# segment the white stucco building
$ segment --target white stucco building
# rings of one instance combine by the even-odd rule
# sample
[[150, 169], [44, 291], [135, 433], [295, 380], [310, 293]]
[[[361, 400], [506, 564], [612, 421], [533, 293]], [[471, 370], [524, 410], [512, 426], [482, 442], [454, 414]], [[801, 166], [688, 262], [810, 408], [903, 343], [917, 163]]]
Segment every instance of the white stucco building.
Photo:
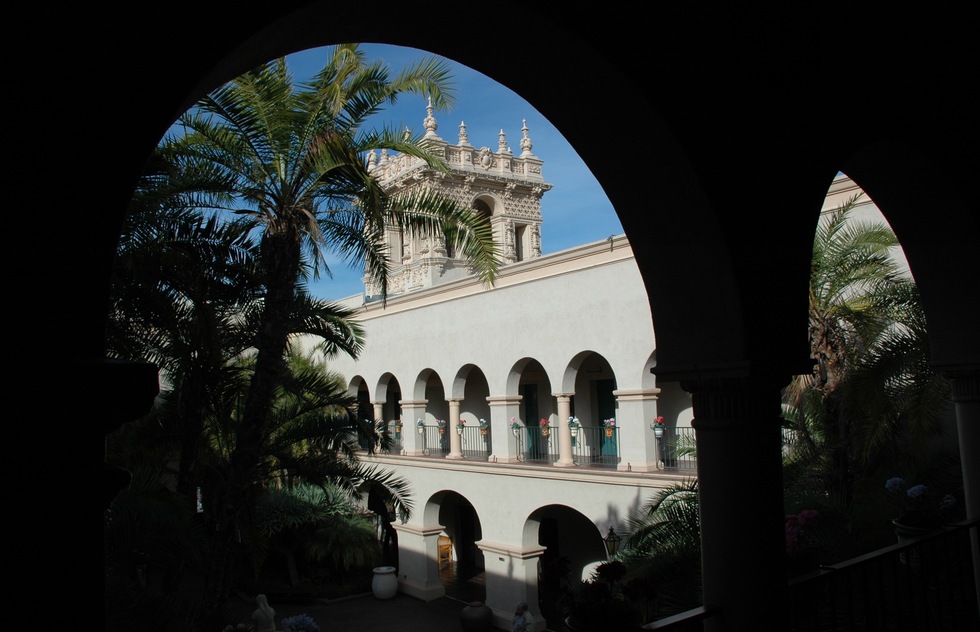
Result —
[[[691, 400], [676, 382], [659, 387], [651, 370], [657, 363], [655, 320], [629, 243], [623, 234], [547, 255], [541, 255], [541, 199], [550, 189], [524, 126], [519, 157], [511, 154], [502, 132], [496, 151], [472, 146], [462, 125], [456, 145], [439, 138], [430, 108], [426, 137], [445, 157], [452, 173], [440, 174], [405, 156], [371, 158], [379, 177], [394, 188], [431, 187], [483, 212], [502, 248], [503, 265], [493, 287], [485, 287], [443, 243], [388, 234], [394, 273], [385, 304], [367, 279], [364, 294], [344, 299], [366, 331], [367, 345], [356, 362], [347, 356], [329, 360], [329, 368], [344, 374], [361, 401], [363, 417], [386, 420], [397, 445], [390, 454], [367, 458], [411, 481], [415, 509], [410, 519], [394, 526], [398, 534], [398, 578], [400, 591], [427, 600], [442, 596], [440, 542], [452, 541], [452, 558], [472, 572], [485, 572], [485, 602], [494, 610], [496, 626], [506, 629], [515, 603], [527, 600], [541, 630], [547, 624], [537, 606], [540, 565], [560, 556], [567, 558], [577, 579], [607, 557], [602, 540], [611, 526], [622, 534], [627, 518], [664, 486], [696, 475], [696, 460], [684, 447], [693, 445]], [[826, 208], [837, 206], [858, 191], [850, 180], [840, 176], [828, 196]], [[666, 436], [657, 438], [650, 423], [663, 415]], [[608, 430], [602, 422], [616, 420]]]
[[[452, 171], [442, 175], [405, 156], [370, 157], [380, 178], [394, 188], [431, 187], [483, 212], [502, 248], [502, 267], [493, 288], [485, 287], [443, 243], [389, 233], [394, 271], [386, 303], [377, 299], [377, 289], [366, 279], [365, 293], [342, 301], [356, 308], [368, 342], [357, 362], [345, 356], [328, 361], [330, 368], [347, 376], [362, 402], [363, 416], [387, 421], [397, 443], [391, 454], [368, 458], [410, 480], [415, 509], [409, 521], [397, 525], [399, 590], [428, 601], [446, 593], [440, 577], [439, 543], [451, 539], [453, 561], [471, 572], [485, 572], [485, 602], [494, 610], [497, 627], [507, 627], [515, 603], [527, 600], [541, 630], [546, 624], [537, 606], [539, 564], [562, 555], [570, 561], [577, 578], [606, 557], [603, 539], [611, 526], [622, 533], [626, 519], [663, 486], [695, 475], [694, 457], [681, 450], [690, 435], [690, 397], [676, 385], [662, 392], [650, 370], [657, 360], [654, 321], [630, 244], [622, 235], [543, 256], [541, 252], [541, 199], [552, 187], [543, 178], [542, 161], [531, 152], [530, 129], [522, 128], [521, 155], [512, 155], [502, 132], [495, 149], [471, 146], [463, 125], [455, 145], [440, 139], [430, 108], [425, 136], [444, 156]], [[650, 423], [661, 414], [668, 428], [666, 438], [656, 438]]]

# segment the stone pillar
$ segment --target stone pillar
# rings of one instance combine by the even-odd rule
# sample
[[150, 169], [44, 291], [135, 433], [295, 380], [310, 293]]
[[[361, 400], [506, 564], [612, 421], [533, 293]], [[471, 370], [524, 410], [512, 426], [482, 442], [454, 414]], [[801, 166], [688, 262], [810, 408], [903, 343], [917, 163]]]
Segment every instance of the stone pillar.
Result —
[[392, 420], [385, 420], [383, 417], [383, 408], [384, 402], [372, 402], [373, 409], [373, 413], [375, 421], [380, 420], [387, 422]]
[[[964, 491], [964, 500], [967, 519], [974, 519], [980, 516], [980, 370], [968, 370], [964, 371], [948, 371], [944, 373], [951, 384], [951, 398], [954, 404], [957, 422], [960, 457]], [[972, 554], [974, 577], [980, 577], [980, 539], [978, 539], [978, 530], [974, 529], [971, 533]], [[977, 595], [978, 607], [980, 607], [980, 582], [975, 582]]]
[[461, 446], [462, 445], [461, 436], [458, 432], [457, 425], [460, 419], [460, 399], [448, 399], [449, 407], [449, 420], [447, 420], [447, 427], [446, 431], [450, 434], [450, 451], [446, 458], [454, 460], [462, 459]]
[[522, 396], [517, 395], [513, 396], [491, 396], [486, 398], [490, 408], [490, 423], [491, 453], [489, 457], [489, 463], [513, 463], [521, 460], [518, 451], [518, 443], [511, 430], [512, 418], [520, 424], [520, 404], [522, 400]]
[[522, 547], [482, 540], [476, 544], [483, 553], [486, 572], [486, 603], [493, 611], [493, 628], [509, 630], [515, 606], [522, 601], [527, 602], [537, 630], [544, 630], [544, 620], [538, 608], [538, 559], [546, 549], [540, 546]]
[[442, 583], [439, 572], [438, 551], [438, 537], [444, 529], [443, 525], [393, 524], [398, 536], [398, 571], [399, 591], [424, 601], [431, 601], [445, 596], [445, 587]]
[[402, 414], [403, 428], [402, 433], [402, 443], [404, 454], [408, 455], [417, 456], [423, 455], [424, 443], [424, 437], [417, 432], [416, 422], [419, 418], [425, 420], [427, 400], [401, 400], [400, 403]]
[[658, 458], [656, 451], [656, 440], [650, 425], [657, 414], [657, 402], [660, 389], [654, 388], [631, 390], [617, 390], [612, 393], [617, 399], [617, 420], [619, 439], [620, 461], [616, 469], [622, 471], [647, 472], [656, 471]]
[[747, 630], [746, 623], [759, 630], [782, 629], [787, 621], [788, 586], [785, 568], [785, 538], [781, 449], [781, 385], [774, 379], [731, 378], [682, 382], [680, 386], [692, 393], [695, 419], [692, 424], [696, 434], [699, 494], [702, 532], [703, 603], [721, 608], [721, 614], [704, 621], [704, 632]]
[[570, 467], [575, 466], [572, 449], [572, 441], [570, 428], [568, 424], [569, 417], [571, 416], [570, 402], [573, 394], [569, 393], [557, 393], [553, 395], [557, 400], [559, 454], [559, 458], [553, 465], [557, 467]]

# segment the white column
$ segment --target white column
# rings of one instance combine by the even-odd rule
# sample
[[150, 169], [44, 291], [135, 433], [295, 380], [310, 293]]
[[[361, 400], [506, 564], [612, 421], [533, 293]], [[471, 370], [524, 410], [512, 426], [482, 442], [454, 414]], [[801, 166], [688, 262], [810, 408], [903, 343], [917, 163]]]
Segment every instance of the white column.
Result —
[[402, 444], [405, 455], [419, 456], [423, 454], [424, 442], [424, 438], [418, 434], [416, 427], [416, 420], [420, 418], [424, 420], [426, 415], [425, 408], [427, 404], [427, 400], [420, 400], [416, 401], [408, 400], [400, 400], [402, 415], [403, 426], [402, 433]]
[[422, 525], [409, 523], [404, 524], [392, 523], [398, 535], [398, 571], [399, 591], [424, 601], [430, 601], [445, 596], [445, 587], [442, 583], [439, 572], [438, 553], [438, 537], [445, 528], [441, 525]]
[[482, 540], [476, 544], [483, 553], [486, 572], [486, 603], [493, 611], [493, 628], [498, 629], [509, 629], [516, 604], [522, 601], [528, 602], [530, 612], [535, 621], [535, 630], [544, 630], [545, 622], [538, 608], [538, 559], [543, 553], [546, 547], [536, 546], [527, 548]]
[[383, 408], [384, 402], [372, 402], [374, 419], [375, 421], [382, 420], [386, 422], [391, 420], [383, 420]]
[[488, 397], [486, 399], [490, 407], [491, 443], [491, 454], [489, 458], [489, 463], [513, 463], [519, 461], [518, 448], [518, 443], [511, 430], [511, 418], [524, 425], [519, 416], [520, 412], [521, 395], [510, 396]]
[[617, 420], [620, 462], [616, 468], [621, 471], [650, 472], [657, 470], [656, 441], [653, 430], [649, 427], [652, 421], [657, 415], [657, 402], [660, 389], [654, 388], [631, 390], [617, 390], [612, 393], [617, 399]]
[[575, 465], [572, 450], [572, 441], [571, 432], [568, 421], [571, 414], [570, 403], [572, 394], [564, 393], [553, 394], [557, 398], [558, 418], [559, 459], [553, 465], [557, 467], [571, 467]]
[[449, 420], [447, 420], [447, 427], [446, 431], [450, 433], [450, 451], [446, 458], [454, 460], [458, 460], [463, 458], [461, 451], [461, 437], [458, 431], [457, 427], [460, 417], [460, 399], [448, 399], [449, 407]]

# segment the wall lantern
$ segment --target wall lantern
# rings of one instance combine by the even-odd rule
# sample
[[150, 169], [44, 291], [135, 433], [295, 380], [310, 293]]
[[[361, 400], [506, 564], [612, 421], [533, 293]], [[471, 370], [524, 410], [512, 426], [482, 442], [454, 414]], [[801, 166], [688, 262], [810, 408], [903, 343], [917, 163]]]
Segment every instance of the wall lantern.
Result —
[[617, 553], [622, 538], [616, 534], [612, 526], [610, 526], [607, 534], [604, 539], [604, 543], [608, 558], [611, 560], [613, 556]]

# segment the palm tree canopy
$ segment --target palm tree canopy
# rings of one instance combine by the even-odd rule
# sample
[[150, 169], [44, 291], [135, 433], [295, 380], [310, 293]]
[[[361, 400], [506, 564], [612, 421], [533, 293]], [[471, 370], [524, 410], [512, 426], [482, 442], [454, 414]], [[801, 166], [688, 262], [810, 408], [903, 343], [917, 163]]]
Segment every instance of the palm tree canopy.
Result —
[[[443, 235], [470, 259], [474, 270], [488, 283], [493, 283], [498, 263], [490, 229], [473, 211], [434, 194], [401, 195], [384, 190], [369, 173], [366, 156], [371, 150], [384, 149], [412, 155], [445, 172], [446, 166], [440, 157], [428, 151], [422, 139], [386, 127], [366, 129], [369, 119], [405, 92], [428, 96], [436, 108], [446, 108], [454, 103], [446, 61], [428, 57], [394, 75], [382, 62], [368, 63], [358, 45], [346, 44], [333, 48], [323, 69], [310, 81], [296, 85], [283, 57], [269, 62], [213, 91], [182, 117], [166, 145], [166, 155], [214, 186], [200, 189], [197, 201], [202, 206], [243, 216], [269, 241], [273, 236], [302, 242], [308, 276], [331, 275], [324, 254], [334, 252], [350, 263], [361, 262], [383, 290], [387, 290], [387, 253], [380, 238], [387, 227]], [[267, 246], [265, 255], [274, 257], [274, 249]]]
[[856, 195], [819, 221], [813, 245], [809, 302], [809, 335], [814, 367], [813, 373], [795, 377], [785, 391], [784, 414], [794, 432], [784, 472], [788, 502], [811, 502], [820, 497], [828, 509], [846, 514], [870, 507], [881, 494], [881, 483], [889, 472], [928, 468], [947, 470], [950, 462], [938, 449], [941, 417], [948, 408], [949, 383], [928, 365], [929, 349], [925, 317], [915, 282], [896, 255], [900, 242], [885, 222], [857, 219], [853, 214], [863, 194]]

